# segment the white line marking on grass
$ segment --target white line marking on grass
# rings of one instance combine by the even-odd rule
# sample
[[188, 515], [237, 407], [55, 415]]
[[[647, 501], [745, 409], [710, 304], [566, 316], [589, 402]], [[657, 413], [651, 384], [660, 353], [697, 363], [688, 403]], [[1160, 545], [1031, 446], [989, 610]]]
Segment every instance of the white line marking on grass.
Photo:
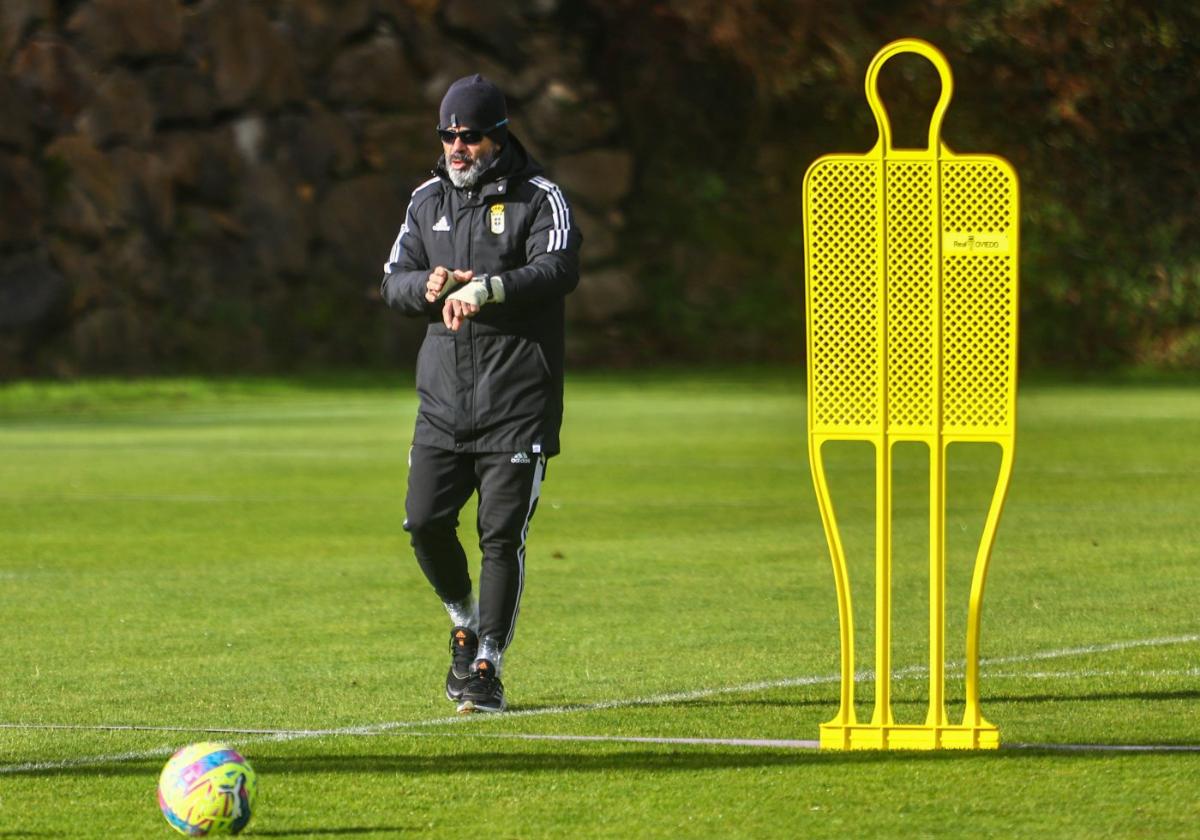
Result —
[[[488, 717], [455, 715], [418, 721], [402, 721], [334, 728], [308, 729], [148, 725], [138, 724], [3, 723], [0, 730], [40, 731], [145, 732], [261, 736], [275, 741], [334, 736], [371, 736], [403, 729], [462, 723], [488, 719]], [[586, 712], [638, 706], [662, 705], [700, 699], [718, 694], [741, 693], [805, 684], [836, 683], [837, 677], [827, 676], [767, 682], [673, 694], [582, 704], [511, 710], [503, 715], [503, 719], [575, 712]], [[1014, 671], [985, 673], [987, 679], [1028, 679], [1035, 680], [1088, 679], [1101, 677], [1161, 678], [1183, 676], [1200, 676], [1200, 667], [1175, 669], [1145, 670], [1110, 670], [1090, 669], [1026, 672]], [[900, 680], [923, 678], [923, 674], [907, 674], [896, 677]], [[676, 742], [687, 743], [687, 738]], [[597, 740], [606, 736], [594, 736]]]
[[[982, 670], [990, 666], [1018, 664], [1110, 652], [1116, 652], [1146, 647], [1155, 647], [1200, 642], [1200, 634], [1185, 635], [1064, 648], [1006, 657], [980, 658], [981, 677], [991, 677], [992, 673]], [[928, 674], [928, 666], [916, 664], [896, 669], [892, 673], [893, 679], [906, 679]], [[946, 662], [945, 671], [948, 676], [962, 675], [965, 670], [965, 661]], [[855, 682], [868, 682], [874, 679], [874, 670], [863, 670], [855, 673]]]
[[[821, 748], [817, 740], [712, 738], [584, 735], [515, 733], [490, 733], [412, 732], [405, 735], [416, 737], [462, 737], [538, 741], [575, 742], [646, 743], [652, 744], [698, 746], [723, 746], [813, 750]], [[1155, 745], [1101, 744], [1007, 743], [1001, 745], [1001, 749], [1077, 752], [1200, 752], [1200, 744], [1159, 744]], [[946, 749], [947, 753], [960, 752]]]
[[[709, 738], [686, 738], [586, 735], [507, 733], [442, 733], [414, 732], [410, 735], [425, 737], [445, 737], [460, 736], [501, 739], [541, 741], [638, 743], [647, 743], [669, 745], [726, 746], [815, 750], [819, 748], [819, 740]], [[1141, 745], [1099, 744], [1013, 743], [1001, 745], [1001, 749], [1040, 750], [1073, 752], [1106, 751], [1123, 752], [1200, 752], [1200, 745], [1182, 744]], [[944, 752], [952, 753], [957, 751], [949, 750]]]
[[[813, 740], [658, 737], [511, 733], [441, 733], [416, 732], [407, 734], [423, 737], [470, 737], [538, 741], [580, 742], [645, 743], [667, 745], [708, 746], [723, 746], [812, 750], [819, 749], [819, 741]], [[1155, 745], [1103, 744], [1013, 743], [1001, 745], [1001, 749], [1076, 752], [1113, 752], [1136, 753], [1179, 752], [1200, 752], [1200, 744], [1161, 744]], [[959, 751], [946, 750], [947, 754]]]
[[1155, 678], [1185, 676], [1200, 677], [1200, 666], [1190, 668], [1151, 670], [1115, 670], [1083, 669], [1059, 671], [1035, 671], [1031, 672], [1009, 671], [988, 671], [982, 675], [990, 680], [1003, 679], [1028, 679], [1035, 680], [1078, 679], [1102, 677], [1118, 677]]
[[514, 733], [443, 733], [415, 732], [409, 734], [422, 737], [445, 737], [460, 736], [515, 740], [567, 742], [596, 742], [699, 746], [720, 746], [797, 749], [819, 749], [819, 740], [721, 738], [627, 736]]
[[[1138, 640], [1133, 640], [1060, 649], [1013, 656], [981, 659], [981, 666], [1004, 664], [1013, 664], [1082, 655], [1129, 650], [1134, 648], [1165, 646], [1200, 642], [1200, 634], [1185, 635]], [[957, 667], [963, 667], [960, 662]]]
[[[400, 721], [327, 729], [278, 729], [112, 725], [0, 723], [0, 729], [43, 730], [137, 731], [245, 735], [244, 742], [269, 741], [283, 742], [308, 738], [381, 735], [411, 729], [484, 720], [489, 716], [452, 716], [416, 721]], [[592, 703], [515, 710], [502, 714], [503, 719], [683, 703], [715, 696], [839, 682], [838, 675], [794, 677], [793, 678]], [[1015, 664], [1140, 648], [1200, 642], [1200, 633], [1075, 647], [981, 660], [981, 665]], [[151, 750], [83, 758], [0, 766], [0, 774], [69, 768], [121, 762], [170, 754], [176, 747], [162, 747]], [[495, 733], [470, 733], [479, 737], [523, 738], [533, 740], [603, 740], [677, 744], [698, 743], [746, 745], [800, 745], [807, 742], [759, 741], [752, 739], [658, 739], [610, 736], [545, 736]], [[1200, 751], [1200, 745], [1088, 745], [1012, 744], [1013, 749], [1037, 749], [1189, 752]], [[993, 676], [1050, 679], [1116, 675], [1164, 676], [1193, 675], [1200, 669], [1191, 668], [1172, 671], [1130, 672], [1126, 671], [1076, 671], [1068, 672], [998, 673]], [[898, 669], [893, 676], [898, 679], [913, 679], [929, 672], [925, 665]], [[873, 671], [856, 673], [856, 681], [873, 680]], [[963, 663], [947, 663], [947, 673], [963, 669]], [[412, 736], [440, 734], [412, 732]]]

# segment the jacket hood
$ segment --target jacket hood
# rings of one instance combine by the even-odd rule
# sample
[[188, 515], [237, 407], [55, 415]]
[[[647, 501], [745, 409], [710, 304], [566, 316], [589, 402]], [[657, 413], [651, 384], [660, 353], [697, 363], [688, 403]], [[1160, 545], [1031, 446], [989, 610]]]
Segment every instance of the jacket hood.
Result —
[[[485, 170], [475, 188], [482, 189], [486, 184], [507, 179], [526, 179], [542, 173], [544, 169], [528, 152], [514, 133], [510, 132], [500, 153], [489, 168]], [[438, 159], [433, 174], [451, 184], [444, 155]]]

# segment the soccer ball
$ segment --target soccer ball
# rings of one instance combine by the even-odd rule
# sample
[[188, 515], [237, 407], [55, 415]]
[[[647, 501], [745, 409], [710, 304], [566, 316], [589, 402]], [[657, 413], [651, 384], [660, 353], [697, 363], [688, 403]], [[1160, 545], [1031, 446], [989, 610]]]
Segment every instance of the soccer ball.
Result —
[[185, 836], [202, 836], [239, 833], [250, 821], [257, 788], [256, 774], [248, 762], [230, 746], [221, 743], [203, 742], [186, 746], [175, 753], [163, 768], [158, 785], [158, 800], [161, 811], [170, 825]]

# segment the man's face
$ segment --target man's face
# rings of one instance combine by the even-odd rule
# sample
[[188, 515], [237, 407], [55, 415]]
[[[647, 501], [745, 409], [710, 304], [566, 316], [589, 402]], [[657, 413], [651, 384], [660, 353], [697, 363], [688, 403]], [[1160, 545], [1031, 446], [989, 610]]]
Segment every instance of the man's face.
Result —
[[[482, 173], [493, 161], [497, 148], [494, 142], [486, 136], [481, 136], [477, 142], [469, 143], [465, 142], [462, 136], [457, 136], [449, 143], [443, 135], [441, 140], [447, 169], [452, 182], [459, 187], [469, 187], [474, 185]], [[456, 125], [449, 127], [451, 132], [469, 132], [469, 127]]]

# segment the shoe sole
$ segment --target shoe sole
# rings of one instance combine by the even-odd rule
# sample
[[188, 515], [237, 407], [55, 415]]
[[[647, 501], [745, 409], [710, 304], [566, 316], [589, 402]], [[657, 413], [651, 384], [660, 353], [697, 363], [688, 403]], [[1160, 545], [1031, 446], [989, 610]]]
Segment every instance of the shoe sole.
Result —
[[460, 702], [465, 691], [465, 687], [466, 677], [457, 678], [462, 681], [463, 687], [455, 691], [450, 686], [448, 677], [445, 686], [445, 695], [447, 699], [453, 702]]
[[505, 711], [506, 705], [498, 707], [479, 705], [469, 700], [461, 702], [457, 710], [459, 714], [486, 713], [498, 713]]

